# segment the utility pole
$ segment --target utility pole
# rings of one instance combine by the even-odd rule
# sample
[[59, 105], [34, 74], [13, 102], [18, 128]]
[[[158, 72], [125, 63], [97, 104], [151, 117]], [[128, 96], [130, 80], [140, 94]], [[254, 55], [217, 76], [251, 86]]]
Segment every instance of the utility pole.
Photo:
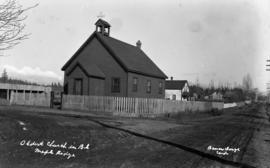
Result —
[[266, 71], [270, 71], [270, 59], [266, 60], [267, 61], [266, 68], [267, 66]]
[[[266, 87], [267, 91], [267, 100], [268, 98], [267, 102], [270, 103], [270, 96], [269, 98], [270, 94], [270, 82], [268, 82], [266, 83], [267, 87], [266, 85], [267, 89]], [[266, 67], [266, 71], [270, 71], [270, 59], [267, 59], [266, 62], [267, 62]]]

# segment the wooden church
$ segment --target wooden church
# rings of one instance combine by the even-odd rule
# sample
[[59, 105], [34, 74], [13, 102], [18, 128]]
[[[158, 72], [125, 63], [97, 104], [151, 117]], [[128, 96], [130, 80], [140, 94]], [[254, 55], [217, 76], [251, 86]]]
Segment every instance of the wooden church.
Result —
[[158, 67], [142, 50], [140, 41], [137, 42], [135, 46], [116, 39], [110, 36], [110, 24], [102, 19], [98, 19], [96, 23], [95, 22], [96, 29], [92, 34], [66, 63], [62, 68], [64, 72], [64, 90], [65, 94], [78, 95], [88, 95], [111, 96], [135, 97], [156, 98], [165, 98], [165, 80], [167, 77]]

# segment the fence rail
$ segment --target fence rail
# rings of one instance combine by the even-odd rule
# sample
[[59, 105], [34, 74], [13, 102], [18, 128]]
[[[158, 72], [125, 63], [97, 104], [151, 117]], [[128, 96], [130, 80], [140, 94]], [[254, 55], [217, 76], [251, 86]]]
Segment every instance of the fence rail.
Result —
[[142, 98], [117, 97], [97, 96], [89, 96], [67, 95], [63, 95], [62, 102], [62, 109], [76, 109], [90, 111], [94, 111], [111, 112], [115, 115], [123, 116], [136, 117], [154, 117], [159, 116], [170, 113], [189, 112], [199, 112], [208, 111], [214, 108], [219, 109], [223, 109], [223, 102], [206, 102], [184, 101], [176, 101], [160, 99]]

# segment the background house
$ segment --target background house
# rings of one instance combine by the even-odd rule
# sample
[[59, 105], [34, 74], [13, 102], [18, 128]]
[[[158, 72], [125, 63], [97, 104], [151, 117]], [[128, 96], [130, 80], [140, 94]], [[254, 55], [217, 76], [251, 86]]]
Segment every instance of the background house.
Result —
[[51, 87], [49, 86], [30, 85], [16, 84], [4, 83], [0, 83], [0, 99], [3, 99], [10, 100], [10, 97], [13, 91], [15, 93], [19, 92], [18, 93], [41, 94], [45, 93], [49, 95], [51, 91]]
[[65, 71], [64, 76], [64, 90], [65, 94], [82, 95], [120, 96], [133, 97], [164, 98], [165, 94], [164, 90], [165, 80], [167, 77], [141, 49], [141, 43], [139, 40], [135, 46], [126, 43], [111, 37], [110, 36], [110, 24], [100, 18], [95, 24], [96, 26], [96, 30], [86, 41], [63, 67], [62, 70]]
[[[36, 104], [41, 103], [42, 104], [38, 104], [42, 106], [45, 101], [50, 99], [51, 90], [52, 90], [50, 86], [30, 85], [17, 84], [5, 83], [0, 83], [0, 105], [16, 104], [21, 105], [33, 104], [38, 105]], [[47, 101], [47, 105], [51, 102]]]
[[165, 83], [165, 97], [166, 99], [175, 100], [188, 100], [189, 94], [189, 90], [188, 81], [186, 80], [173, 80], [171, 77], [171, 80], [166, 80]]

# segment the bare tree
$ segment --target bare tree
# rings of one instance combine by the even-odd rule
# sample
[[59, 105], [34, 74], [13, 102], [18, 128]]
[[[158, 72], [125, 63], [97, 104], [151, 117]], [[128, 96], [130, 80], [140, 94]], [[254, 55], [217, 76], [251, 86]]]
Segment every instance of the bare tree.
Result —
[[242, 83], [244, 91], [245, 90], [250, 91], [252, 88], [253, 83], [252, 85], [252, 79], [250, 75], [251, 74], [248, 74], [244, 76], [243, 79]]
[[200, 86], [199, 77], [197, 76], [196, 79], [195, 84], [198, 88]]
[[35, 5], [27, 8], [24, 8], [15, 1], [17, 0], [8, 0], [2, 4], [0, 4], [0, 51], [2, 50], [6, 50], [10, 49], [21, 42], [22, 40], [26, 39], [30, 35], [28, 34], [23, 33], [23, 31], [25, 27], [24, 21], [27, 17], [27, 16], [23, 14], [28, 10], [37, 6], [38, 4]]
[[214, 80], [212, 79], [209, 84], [209, 89], [214, 90], [215, 88]]

